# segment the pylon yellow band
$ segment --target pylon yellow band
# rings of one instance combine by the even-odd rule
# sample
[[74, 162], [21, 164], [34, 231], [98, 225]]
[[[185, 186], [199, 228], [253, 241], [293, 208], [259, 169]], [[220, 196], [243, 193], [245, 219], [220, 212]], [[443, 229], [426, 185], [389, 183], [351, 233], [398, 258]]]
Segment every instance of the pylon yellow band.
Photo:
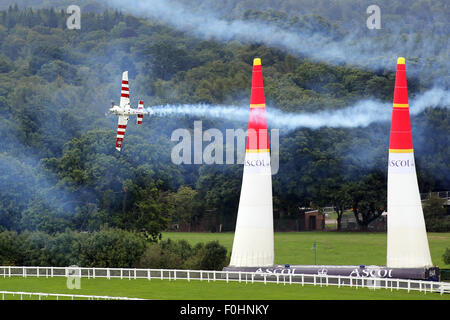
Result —
[[393, 107], [396, 108], [409, 108], [409, 104], [395, 104], [394, 102]]
[[250, 108], [265, 108], [266, 105], [264, 104], [250, 104]]
[[270, 152], [270, 149], [246, 149], [246, 153], [259, 153]]
[[413, 149], [389, 149], [389, 152], [392, 153], [412, 153], [413, 151]]
[[261, 59], [259, 58], [255, 58], [253, 61], [253, 65], [261, 65]]

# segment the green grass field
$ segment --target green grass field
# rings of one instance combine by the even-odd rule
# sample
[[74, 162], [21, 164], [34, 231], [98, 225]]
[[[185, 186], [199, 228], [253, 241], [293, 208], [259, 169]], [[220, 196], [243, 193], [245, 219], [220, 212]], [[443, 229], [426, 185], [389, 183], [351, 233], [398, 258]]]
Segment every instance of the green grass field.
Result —
[[[312, 249], [314, 241], [316, 241], [317, 251], [317, 264], [332, 265], [386, 265], [386, 233], [333, 232], [285, 232], [283, 233], [275, 233], [275, 263], [280, 264], [314, 264], [314, 252]], [[184, 239], [193, 244], [199, 242], [205, 242], [213, 240], [218, 240], [230, 253], [232, 246], [234, 233], [179, 233], [171, 232], [169, 233], [163, 233], [163, 239], [174, 239], [172, 240]], [[450, 246], [450, 233], [429, 233], [428, 236], [430, 249], [433, 263], [441, 268], [450, 268], [450, 265], [446, 265], [443, 261], [443, 255], [446, 248]]]
[[[164, 300], [450, 300], [450, 294], [441, 295], [436, 293], [408, 292], [404, 290], [388, 290], [384, 289], [372, 290], [364, 288], [350, 288], [346, 287], [338, 288], [334, 286], [325, 287], [296, 284], [273, 284], [234, 282], [217, 281], [212, 282], [193, 280], [189, 282], [185, 280], [168, 281], [154, 279], [150, 281], [146, 279], [109, 279], [100, 278], [94, 279], [81, 279], [81, 289], [68, 289], [66, 285], [66, 278], [62, 277], [48, 278], [30, 278], [12, 277], [0, 279], [0, 291], [15, 291], [86, 295], [99, 295], [129, 297]], [[7, 295], [4, 299], [20, 299], [20, 296], [13, 296]], [[35, 297], [23, 296], [23, 299], [38, 299]]]
[[[426, 300], [430, 299], [445, 300], [450, 300], [450, 295], [413, 292], [380, 289], [376, 290], [364, 289], [328, 287], [315, 287], [308, 285], [302, 286], [298, 284], [281, 284], [243, 283], [218, 281], [202, 282], [195, 280], [188, 282], [184, 280], [170, 281], [166, 280], [122, 279], [81, 279], [81, 289], [75, 289], [71, 290], [66, 287], [66, 278], [39, 278], [29, 277], [25, 279], [20, 277], [4, 278], [0, 277], [0, 291], [15, 291], [69, 294], [118, 296], [168, 300], [172, 299], [183, 300], [246, 300], [251, 299], [266, 300], [301, 300], [305, 299], [310, 300]], [[350, 265], [369, 264], [385, 265], [386, 233], [367, 233], [303, 232], [301, 233], [275, 233], [275, 263], [306, 264], [314, 264], [313, 241], [317, 242], [317, 264], [346, 264]], [[217, 240], [230, 251], [232, 246], [233, 233], [163, 233], [163, 239], [185, 239], [191, 243], [203, 242]], [[441, 268], [450, 268], [442, 262], [442, 256], [445, 250], [450, 244], [450, 233], [430, 233], [428, 236], [433, 262]], [[17, 296], [5, 296], [5, 299], [21, 299]], [[25, 295], [24, 299], [31, 299]]]

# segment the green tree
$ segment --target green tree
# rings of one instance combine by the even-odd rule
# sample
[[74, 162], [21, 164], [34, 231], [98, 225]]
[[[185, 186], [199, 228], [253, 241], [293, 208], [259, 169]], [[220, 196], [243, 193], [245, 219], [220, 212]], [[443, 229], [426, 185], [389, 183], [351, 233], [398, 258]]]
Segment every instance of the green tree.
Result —
[[184, 224], [188, 224], [188, 231], [190, 232], [194, 217], [197, 212], [198, 208], [197, 191], [188, 186], [181, 186], [176, 193], [170, 193], [168, 196], [168, 205], [170, 209], [170, 217], [172, 223]]
[[450, 218], [446, 214], [446, 209], [443, 205], [448, 201], [445, 199], [440, 199], [437, 195], [433, 194], [430, 198], [423, 202], [423, 209], [424, 215], [427, 231], [434, 232], [446, 232], [450, 231]]
[[332, 206], [337, 214], [337, 230], [340, 232], [342, 224], [341, 223], [344, 212], [351, 207], [351, 196], [350, 192], [351, 184], [343, 182], [342, 180], [334, 180], [333, 178], [329, 178], [319, 184], [319, 189], [314, 195], [314, 202], [321, 207]]
[[366, 231], [370, 223], [376, 219], [379, 218], [386, 208], [386, 181], [384, 176], [380, 173], [373, 173], [363, 178], [361, 181], [349, 185], [349, 192], [348, 194], [351, 200], [352, 209], [356, 220], [361, 230]]
[[21, 261], [22, 257], [20, 245], [20, 238], [16, 231], [5, 231], [0, 233], [0, 263], [5, 266], [12, 265], [19, 265]]

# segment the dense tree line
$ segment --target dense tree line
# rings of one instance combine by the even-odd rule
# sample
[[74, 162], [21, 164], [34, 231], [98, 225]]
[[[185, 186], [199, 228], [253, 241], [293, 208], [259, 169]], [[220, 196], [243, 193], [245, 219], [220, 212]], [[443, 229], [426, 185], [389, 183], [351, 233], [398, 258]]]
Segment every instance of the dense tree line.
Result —
[[[94, 233], [106, 227], [139, 234], [133, 241], [160, 241], [160, 232], [175, 223], [193, 224], [208, 212], [214, 212], [227, 231], [234, 230], [242, 172], [240, 165], [174, 165], [170, 160], [170, 151], [174, 144], [170, 139], [171, 132], [178, 128], [193, 128], [193, 118], [144, 117], [143, 127], [128, 126], [124, 150], [119, 153], [114, 149], [116, 118], [104, 116], [111, 99], [119, 100], [121, 72], [129, 69], [132, 104], [143, 98], [147, 106], [164, 104], [204, 103], [237, 105], [248, 104], [251, 81], [251, 64], [254, 57], [262, 57], [267, 103], [285, 111], [296, 112], [339, 109], [365, 97], [391, 102], [395, 75], [389, 71], [373, 71], [347, 66], [326, 65], [258, 44], [228, 43], [201, 40], [153, 21], [141, 19], [115, 11], [89, 12], [83, 15], [82, 30], [66, 30], [65, 25], [67, 14], [60, 10], [11, 7], [0, 13], [0, 167], [0, 230], [21, 234], [32, 232], [34, 238], [60, 235], [69, 230]], [[339, 210], [352, 208], [362, 229], [385, 209], [386, 171], [389, 123], [377, 123], [365, 128], [346, 129], [342, 128], [304, 129], [283, 133], [280, 138], [280, 171], [273, 177], [274, 205], [278, 217], [296, 217], [299, 207], [333, 205]], [[420, 188], [422, 192], [449, 189], [448, 151], [449, 111], [444, 108], [430, 108], [412, 120]], [[203, 129], [246, 127], [241, 123], [203, 119]], [[416, 78], [408, 78], [411, 96], [418, 94], [429, 85]], [[268, 19], [273, 16], [248, 11], [246, 19]], [[320, 18], [321, 24], [334, 30], [326, 18]], [[123, 264], [134, 263], [143, 250]], [[148, 255], [156, 255], [159, 249], [153, 246]], [[100, 261], [91, 256], [84, 264]]]
[[91, 233], [80, 233], [69, 230], [51, 235], [44, 232], [31, 232], [27, 231], [20, 233], [13, 231], [0, 232], [0, 265], [41, 266], [47, 266], [64, 267], [72, 265], [83, 267], [95, 267], [128, 268], [132, 267], [151, 268], [200, 269], [207, 270], [221, 270], [228, 262], [227, 249], [215, 241], [204, 243], [198, 243], [193, 247], [184, 240], [177, 241], [165, 240], [158, 243], [149, 243], [142, 233], [130, 232], [119, 229], [104, 229]]

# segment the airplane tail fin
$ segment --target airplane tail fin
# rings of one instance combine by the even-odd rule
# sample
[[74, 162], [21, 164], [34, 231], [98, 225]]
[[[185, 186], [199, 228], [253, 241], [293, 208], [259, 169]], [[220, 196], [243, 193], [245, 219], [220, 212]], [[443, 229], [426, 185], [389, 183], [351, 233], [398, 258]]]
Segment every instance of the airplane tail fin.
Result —
[[140, 125], [142, 124], [143, 118], [143, 113], [144, 103], [141, 99], [141, 101], [139, 101], [138, 108], [138, 112], [140, 112], [137, 116], [137, 124]]

